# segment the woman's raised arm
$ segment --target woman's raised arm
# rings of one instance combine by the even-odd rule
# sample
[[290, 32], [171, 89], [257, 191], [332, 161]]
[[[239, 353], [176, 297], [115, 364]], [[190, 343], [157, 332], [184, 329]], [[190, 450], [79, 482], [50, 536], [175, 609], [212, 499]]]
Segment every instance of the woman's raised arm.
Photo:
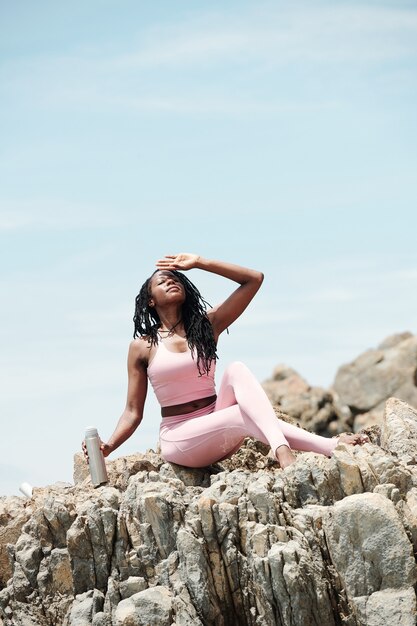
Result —
[[222, 261], [206, 259], [194, 254], [182, 253], [177, 255], [168, 255], [156, 263], [158, 269], [175, 270], [201, 269], [225, 277], [239, 284], [238, 288], [222, 303], [216, 306], [207, 313], [212, 324], [216, 340], [220, 334], [242, 314], [261, 286], [264, 277], [262, 272]]

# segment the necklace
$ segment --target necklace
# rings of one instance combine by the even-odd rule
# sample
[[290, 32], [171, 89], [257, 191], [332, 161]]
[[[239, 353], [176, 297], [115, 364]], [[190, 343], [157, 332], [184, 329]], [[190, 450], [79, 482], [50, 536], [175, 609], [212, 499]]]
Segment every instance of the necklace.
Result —
[[[174, 325], [169, 329], [164, 330], [160, 329], [157, 331], [161, 339], [173, 336], [176, 333], [174, 332], [177, 326], [181, 323], [182, 319], [180, 318], [176, 324]], [[162, 337], [160, 333], [167, 333]]]

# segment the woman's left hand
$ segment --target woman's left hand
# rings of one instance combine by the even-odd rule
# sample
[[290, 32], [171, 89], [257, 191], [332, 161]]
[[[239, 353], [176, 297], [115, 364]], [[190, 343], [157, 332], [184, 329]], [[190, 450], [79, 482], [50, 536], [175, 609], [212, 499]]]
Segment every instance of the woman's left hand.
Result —
[[161, 270], [188, 270], [196, 267], [198, 261], [200, 257], [198, 255], [189, 253], [182, 253], [175, 255], [165, 255], [164, 259], [157, 260], [156, 267]]

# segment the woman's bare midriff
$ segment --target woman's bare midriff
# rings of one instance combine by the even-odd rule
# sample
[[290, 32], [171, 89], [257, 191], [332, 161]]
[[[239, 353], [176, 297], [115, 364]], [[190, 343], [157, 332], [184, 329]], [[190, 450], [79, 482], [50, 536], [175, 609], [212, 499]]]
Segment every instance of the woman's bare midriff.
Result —
[[162, 417], [171, 417], [176, 415], [180, 415], [187, 414], [210, 405], [215, 401], [217, 397], [216, 395], [212, 395], [212, 396], [177, 405], [165, 407], [161, 407], [161, 413]]

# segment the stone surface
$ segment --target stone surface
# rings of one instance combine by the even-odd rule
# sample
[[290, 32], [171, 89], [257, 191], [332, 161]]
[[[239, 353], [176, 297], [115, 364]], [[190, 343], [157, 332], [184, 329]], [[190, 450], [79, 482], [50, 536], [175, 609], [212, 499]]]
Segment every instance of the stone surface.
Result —
[[362, 354], [351, 363], [341, 366], [338, 371], [332, 388], [338, 395], [341, 404], [346, 405], [355, 413], [364, 413], [372, 410], [382, 416], [385, 401], [390, 397], [394, 396], [412, 405], [417, 407], [417, 380], [416, 376], [417, 366], [417, 337], [409, 333], [401, 333], [387, 338], [375, 349], [371, 349]]
[[367, 350], [351, 362], [343, 365], [338, 369], [333, 385], [328, 389], [311, 386], [293, 369], [285, 365], [280, 365], [276, 367], [271, 378], [264, 382], [263, 386], [270, 400], [278, 412], [284, 413], [308, 430], [330, 437], [345, 431], [356, 432], [381, 424], [386, 400], [393, 396], [404, 401], [417, 409], [417, 337], [408, 332], [403, 332], [387, 337], [377, 348]]
[[12, 571], [7, 550], [7, 544], [13, 545], [19, 537], [23, 526], [29, 518], [31, 513], [30, 503], [18, 497], [0, 497], [0, 587], [4, 586], [12, 575]]
[[171, 626], [172, 622], [172, 595], [170, 591], [164, 587], [160, 586], [156, 586], [140, 592], [132, 596], [128, 599], [121, 601], [116, 609], [114, 622], [115, 626]]
[[357, 610], [357, 623], [361, 626], [380, 626], [384, 624], [403, 626], [414, 626], [416, 622], [416, 599], [414, 590], [411, 588], [406, 589], [377, 591], [369, 597], [365, 599], [361, 607], [361, 611]]
[[411, 407], [406, 403], [396, 398], [391, 398], [386, 402], [383, 426], [381, 433], [381, 445], [392, 453], [400, 457], [406, 462], [412, 462], [417, 463], [417, 449], [415, 443], [417, 440], [417, 410]]
[[[377, 493], [361, 493], [344, 498], [329, 509], [324, 518], [324, 529], [331, 558], [336, 569], [340, 574], [345, 589], [349, 599], [355, 604], [356, 598], [362, 598], [384, 589], [401, 589], [405, 587], [412, 588], [416, 580], [416, 566], [411, 545], [394, 504], [387, 498]], [[394, 535], [396, 542], [391, 542]]]
[[298, 453], [296, 462], [283, 471], [267, 455], [267, 447], [250, 440], [229, 460], [197, 471], [166, 463], [154, 452], [109, 462], [111, 484], [94, 489], [87, 476], [74, 485], [57, 485], [35, 490], [32, 499], [1, 498], [0, 552], [7, 563], [0, 590], [0, 618], [4, 626], [201, 626], [296, 626], [314, 624], [325, 626], [374, 626], [381, 624], [415, 624], [416, 607], [417, 501], [417, 467], [413, 455], [417, 445], [417, 411], [403, 402], [389, 398], [378, 435], [384, 446], [372, 443], [361, 446], [338, 445], [331, 459], [311, 453]]
[[312, 387], [294, 370], [282, 364], [275, 369], [272, 378], [263, 383], [263, 387], [272, 404], [281, 412], [291, 417], [303, 427], [320, 434], [332, 436], [347, 429], [351, 415], [349, 410], [344, 412], [336, 406], [332, 393], [320, 387]]

